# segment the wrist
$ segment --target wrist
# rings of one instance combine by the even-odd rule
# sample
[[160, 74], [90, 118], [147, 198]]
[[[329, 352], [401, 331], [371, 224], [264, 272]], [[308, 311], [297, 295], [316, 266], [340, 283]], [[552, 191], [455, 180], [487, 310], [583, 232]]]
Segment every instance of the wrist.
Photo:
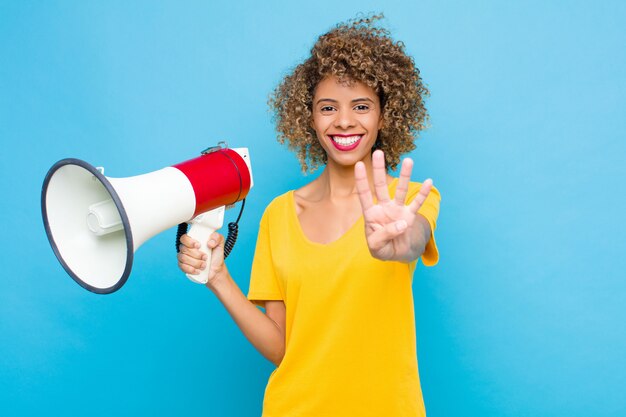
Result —
[[209, 278], [205, 286], [217, 295], [225, 291], [231, 282], [232, 280], [228, 271], [224, 264], [219, 270], [214, 272], [209, 275]]

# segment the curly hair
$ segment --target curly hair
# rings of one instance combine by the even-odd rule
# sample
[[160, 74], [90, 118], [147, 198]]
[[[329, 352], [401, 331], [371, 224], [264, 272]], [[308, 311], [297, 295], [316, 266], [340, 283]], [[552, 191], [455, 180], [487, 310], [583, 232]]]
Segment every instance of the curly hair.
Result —
[[414, 141], [420, 131], [426, 127], [428, 117], [424, 102], [429, 93], [412, 58], [406, 54], [403, 42], [391, 40], [389, 31], [375, 23], [384, 16], [381, 14], [340, 23], [333, 29], [319, 37], [311, 50], [311, 56], [283, 78], [270, 97], [268, 104], [273, 112], [279, 143], [285, 144], [296, 153], [304, 172], [311, 171], [326, 163], [328, 157], [317, 139], [315, 130], [311, 127], [313, 98], [317, 84], [327, 77], [334, 76], [345, 83], [361, 82], [373, 89], [379, 97], [382, 108], [383, 124], [373, 149], [383, 149], [388, 169], [395, 169], [400, 161], [400, 156], [415, 149]]

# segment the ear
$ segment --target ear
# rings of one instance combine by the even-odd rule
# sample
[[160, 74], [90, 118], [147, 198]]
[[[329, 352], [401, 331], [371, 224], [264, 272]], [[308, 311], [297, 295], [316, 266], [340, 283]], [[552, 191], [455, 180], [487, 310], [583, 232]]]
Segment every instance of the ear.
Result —
[[384, 118], [382, 112], [379, 118], [378, 127], [379, 132], [384, 126]]

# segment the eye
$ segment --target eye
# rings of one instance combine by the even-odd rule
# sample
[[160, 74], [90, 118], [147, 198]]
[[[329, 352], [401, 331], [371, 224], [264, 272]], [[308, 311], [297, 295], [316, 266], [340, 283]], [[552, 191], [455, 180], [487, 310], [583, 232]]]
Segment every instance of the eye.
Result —
[[364, 113], [369, 111], [370, 109], [369, 105], [365, 104], [359, 104], [354, 107], [354, 110], [360, 113]]
[[334, 107], [329, 105], [325, 105], [320, 108], [320, 112], [323, 114], [328, 114], [334, 111], [335, 109]]

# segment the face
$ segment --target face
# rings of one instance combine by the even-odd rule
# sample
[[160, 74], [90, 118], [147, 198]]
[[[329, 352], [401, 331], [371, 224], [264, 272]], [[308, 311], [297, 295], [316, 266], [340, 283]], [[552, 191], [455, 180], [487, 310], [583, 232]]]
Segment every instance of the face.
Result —
[[382, 114], [378, 96], [372, 88], [360, 82], [342, 83], [335, 77], [328, 77], [318, 83], [313, 100], [313, 117], [312, 124], [321, 145], [325, 150], [328, 157], [328, 164], [336, 163], [342, 166], [353, 166], [357, 161], [370, 160], [372, 148], [376, 140], [379, 130], [382, 126]]

